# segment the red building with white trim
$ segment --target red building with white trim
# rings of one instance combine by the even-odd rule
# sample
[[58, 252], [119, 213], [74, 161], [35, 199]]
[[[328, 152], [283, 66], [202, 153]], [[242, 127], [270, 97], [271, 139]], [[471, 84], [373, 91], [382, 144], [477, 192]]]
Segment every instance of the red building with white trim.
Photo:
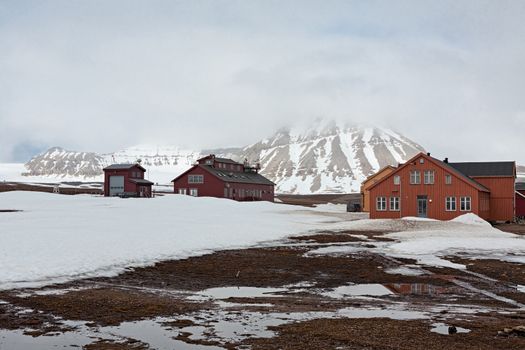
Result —
[[274, 188], [275, 184], [260, 174], [258, 166], [250, 166], [246, 163], [242, 164], [226, 158], [219, 158], [214, 155], [209, 155], [198, 160], [196, 164], [172, 181], [174, 186], [174, 193], [190, 195], [198, 197], [205, 196], [212, 197], [233, 199], [239, 201], [274, 201]]
[[147, 170], [138, 164], [113, 164], [103, 169], [105, 181], [104, 182], [104, 195], [107, 196], [134, 197], [151, 197], [152, 191], [151, 191], [153, 183], [143, 178], [146, 171]]
[[515, 162], [491, 162], [449, 163], [447, 158], [443, 161], [431, 157], [429, 153], [419, 153], [407, 162], [401, 165], [393, 172], [369, 188], [371, 201], [370, 218], [397, 218], [410, 216], [427, 217], [442, 220], [449, 220], [466, 213], [471, 212], [488, 221], [510, 221], [514, 219], [515, 213], [515, 196], [514, 192], [516, 173]]

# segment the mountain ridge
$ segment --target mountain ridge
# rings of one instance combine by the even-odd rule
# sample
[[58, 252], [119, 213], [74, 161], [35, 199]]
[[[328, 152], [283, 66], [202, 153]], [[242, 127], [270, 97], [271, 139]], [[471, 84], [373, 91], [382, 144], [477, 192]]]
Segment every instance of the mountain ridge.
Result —
[[372, 173], [387, 165], [396, 165], [407, 160], [417, 153], [425, 150], [419, 144], [389, 129], [351, 124], [318, 121], [312, 125], [304, 127], [281, 128], [270, 137], [244, 147], [237, 147], [210, 149], [199, 151], [182, 149], [175, 146], [161, 146], [139, 145], [108, 154], [99, 154], [92, 152], [74, 152], [55, 147], [32, 158], [26, 165], [26, 176], [69, 177], [77, 177], [84, 180], [102, 177], [102, 168], [112, 163], [132, 163], [141, 158], [141, 164], [148, 168], [150, 180], [160, 183], [167, 183], [191, 166], [198, 158], [211, 153], [243, 162], [244, 158], [261, 164], [261, 173], [277, 184], [275, 192], [295, 194], [328, 193], [342, 193], [357, 192], [362, 181]]

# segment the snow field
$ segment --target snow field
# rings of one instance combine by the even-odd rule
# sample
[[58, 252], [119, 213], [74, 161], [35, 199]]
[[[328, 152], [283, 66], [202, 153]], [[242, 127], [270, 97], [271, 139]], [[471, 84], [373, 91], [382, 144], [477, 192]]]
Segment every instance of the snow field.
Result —
[[314, 231], [354, 231], [354, 235], [363, 232], [377, 231], [394, 241], [377, 242], [368, 240], [375, 248], [363, 247], [360, 242], [321, 247], [309, 254], [358, 254], [362, 249], [391, 256], [415, 259], [420, 265], [443, 266], [462, 269], [466, 266], [447, 261], [445, 257], [456, 254], [478, 258], [490, 258], [525, 263], [525, 237], [499, 231], [472, 214], [468, 214], [448, 222], [433, 220], [371, 220], [355, 213], [346, 213], [344, 205], [320, 205], [316, 209], [264, 202], [239, 202], [223, 199], [170, 195], [149, 199], [123, 199], [84, 195], [70, 196], [33, 192], [0, 192], [0, 209], [17, 209], [23, 211], [0, 213], [0, 289], [45, 285], [83, 277], [116, 275], [129, 267], [149, 265], [161, 260], [185, 258], [221, 249], [234, 249]]
[[86, 276], [110, 276], [123, 271], [126, 267], [148, 265], [160, 260], [189, 257], [218, 249], [234, 248], [252, 245], [262, 241], [278, 239], [314, 228], [327, 218], [320, 215], [309, 215], [303, 209], [299, 212], [296, 207], [265, 202], [239, 202], [213, 198], [196, 198], [188, 196], [169, 195], [152, 199], [123, 199], [84, 195], [70, 196], [33, 192], [0, 192], [0, 209], [16, 209], [24, 211], [12, 213], [0, 213], [0, 289], [43, 284]]

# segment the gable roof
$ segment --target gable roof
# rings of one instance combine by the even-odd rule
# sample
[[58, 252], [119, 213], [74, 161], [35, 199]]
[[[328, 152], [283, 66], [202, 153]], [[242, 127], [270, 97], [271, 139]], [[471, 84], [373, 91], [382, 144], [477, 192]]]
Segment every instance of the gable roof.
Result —
[[196, 164], [170, 182], [174, 182], [191, 171], [198, 167], [203, 169], [217, 178], [225, 182], [236, 183], [256, 184], [265, 185], [270, 185], [274, 186], [276, 184], [271, 181], [265, 177], [258, 173], [248, 172], [230, 172], [220, 169], [214, 168], [208, 165], [202, 164]]
[[136, 164], [113, 164], [107, 167], [103, 168], [103, 170], [123, 170], [130, 169], [133, 167], [137, 167], [144, 171], [145, 173], [146, 169], [144, 168], [139, 164], [135, 163]]
[[454, 168], [450, 166], [450, 163], [445, 163], [433, 157], [422, 152], [420, 152], [403, 164], [399, 166], [396, 170], [387, 176], [383, 178], [371, 186], [368, 190], [370, 190], [377, 186], [399, 172], [402, 169], [413, 163], [418, 159], [422, 157], [431, 162], [443, 168], [453, 174], [458, 178], [470, 185], [481, 191], [486, 192], [490, 192], [490, 190], [481, 184], [472, 179]]
[[467, 175], [461, 172], [455, 168], [449, 163], [444, 162], [432, 157], [430, 157], [440, 164], [440, 165], [448, 171], [463, 179], [472, 185], [479, 188], [484, 191], [486, 192], [490, 192], [490, 189], [476, 181]]
[[377, 173], [372, 174], [366, 178], [363, 182], [363, 183], [368, 181], [372, 179], [382, 173], [388, 169], [396, 170], [395, 169], [397, 168], [391, 165], [387, 165], [376, 172]]
[[503, 162], [470, 162], [448, 163], [451, 166], [467, 176], [473, 177], [480, 176], [515, 176], [515, 162], [511, 161], [505, 161]]

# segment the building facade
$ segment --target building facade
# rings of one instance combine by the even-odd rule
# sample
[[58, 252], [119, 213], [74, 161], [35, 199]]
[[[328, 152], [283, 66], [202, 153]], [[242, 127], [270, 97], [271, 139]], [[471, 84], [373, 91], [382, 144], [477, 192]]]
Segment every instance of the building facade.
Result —
[[214, 155], [209, 155], [198, 160], [197, 163], [185, 172], [173, 180], [174, 193], [199, 197], [204, 196], [210, 197], [225, 198], [241, 201], [274, 201], [274, 188], [275, 184], [260, 174], [258, 166], [249, 166], [246, 162], [242, 164], [226, 158], [219, 158]]
[[152, 193], [152, 187], [153, 183], [143, 178], [146, 171], [147, 170], [138, 164], [113, 164], [103, 169], [104, 173], [104, 195], [107, 196], [134, 197], [151, 197]]
[[515, 188], [516, 212], [516, 217], [521, 219], [525, 219], [525, 182], [516, 183]]
[[514, 195], [509, 196], [510, 189], [514, 190], [515, 175], [515, 162], [452, 163], [448, 163], [448, 159], [442, 161], [432, 157], [428, 154], [420, 153], [397, 168], [390, 174], [374, 184], [369, 188], [371, 201], [370, 218], [398, 218], [410, 216], [432, 218], [442, 220], [449, 220], [469, 212], [473, 213], [488, 221], [510, 221], [514, 219], [515, 211], [515, 202]]
[[370, 176], [362, 183], [361, 188], [361, 206], [363, 212], [370, 212], [370, 197], [369, 188], [376, 183], [393, 172], [396, 168], [392, 166], [386, 166], [378, 171], [378, 172]]

